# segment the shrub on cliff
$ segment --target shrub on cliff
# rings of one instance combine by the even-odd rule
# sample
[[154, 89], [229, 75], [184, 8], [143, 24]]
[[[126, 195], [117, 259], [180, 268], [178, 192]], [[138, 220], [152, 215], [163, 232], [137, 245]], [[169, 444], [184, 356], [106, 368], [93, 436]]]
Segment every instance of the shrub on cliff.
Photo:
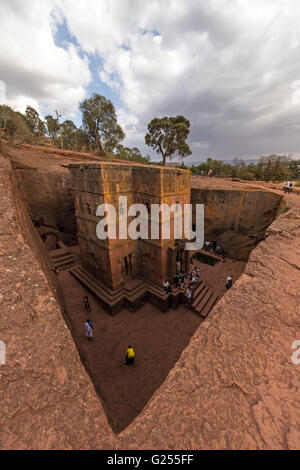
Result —
[[32, 143], [34, 139], [34, 136], [26, 124], [24, 116], [21, 113], [13, 111], [9, 106], [5, 105], [0, 105], [0, 128], [4, 137], [8, 139], [13, 140], [17, 139], [28, 143]]

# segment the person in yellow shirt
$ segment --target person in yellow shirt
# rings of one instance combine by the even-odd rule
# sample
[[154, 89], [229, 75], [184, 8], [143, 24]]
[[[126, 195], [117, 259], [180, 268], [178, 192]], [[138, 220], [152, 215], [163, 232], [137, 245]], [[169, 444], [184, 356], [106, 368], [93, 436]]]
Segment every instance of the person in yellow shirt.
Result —
[[133, 364], [134, 362], [135, 354], [134, 350], [131, 345], [129, 345], [127, 351], [126, 350], [126, 355], [124, 364], [127, 365]]

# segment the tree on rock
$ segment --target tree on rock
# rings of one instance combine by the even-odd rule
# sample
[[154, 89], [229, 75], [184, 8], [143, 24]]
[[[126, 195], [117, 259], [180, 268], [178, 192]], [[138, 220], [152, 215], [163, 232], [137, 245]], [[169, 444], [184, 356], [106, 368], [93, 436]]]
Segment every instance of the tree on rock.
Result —
[[162, 155], [163, 161], [163, 165], [165, 165], [167, 157], [171, 159], [176, 155], [183, 157], [190, 155], [192, 153], [186, 141], [190, 131], [190, 121], [183, 116], [179, 115], [180, 116], [172, 117], [154, 118], [148, 125], [148, 132], [145, 137], [146, 144]]
[[1, 135], [7, 138], [14, 140], [16, 138], [28, 143], [32, 143], [32, 140], [34, 137], [32, 133], [29, 129], [25, 120], [25, 116], [19, 112], [13, 111], [9, 106], [5, 105], [0, 105], [0, 141], [1, 139]]
[[63, 147], [66, 149], [74, 149], [76, 144], [76, 134], [77, 128], [73, 121], [69, 120], [65, 120], [61, 125], [61, 129], [63, 141]]
[[79, 107], [83, 114], [82, 119], [83, 128], [90, 140], [92, 149], [100, 155], [105, 152], [103, 151], [112, 152], [119, 142], [125, 138], [125, 135], [122, 129], [118, 123], [114, 106], [112, 102], [101, 95], [94, 93], [91, 98], [84, 100]]
[[58, 120], [52, 116], [50, 115], [46, 115], [45, 118], [47, 129], [47, 133], [49, 137], [53, 139], [57, 139], [58, 138], [59, 130]]
[[44, 123], [40, 118], [39, 114], [35, 109], [30, 106], [26, 106], [25, 117], [25, 122], [28, 127], [33, 134], [38, 135], [45, 135], [46, 131], [46, 127]]
[[148, 156], [142, 156], [141, 152], [140, 151], [137, 147], [129, 148], [131, 147], [125, 147], [121, 144], [118, 144], [113, 154], [113, 156], [120, 159], [133, 161], [145, 164], [149, 164], [150, 162], [150, 157]]

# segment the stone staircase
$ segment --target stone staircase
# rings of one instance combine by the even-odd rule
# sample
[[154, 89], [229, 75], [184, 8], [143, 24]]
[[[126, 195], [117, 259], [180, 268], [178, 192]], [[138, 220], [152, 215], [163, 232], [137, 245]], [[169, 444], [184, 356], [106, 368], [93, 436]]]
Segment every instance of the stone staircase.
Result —
[[55, 250], [53, 250], [49, 252], [51, 260], [52, 260], [53, 267], [58, 269], [59, 271], [71, 268], [75, 263], [73, 256], [66, 245], [65, 246], [63, 242], [59, 241], [58, 244], [59, 248]]
[[209, 313], [220, 298], [215, 294], [213, 290], [206, 285], [202, 280], [197, 287], [194, 292], [193, 301], [191, 305], [194, 311], [200, 315], [205, 319]]
[[166, 293], [163, 288], [148, 280], [142, 277], [131, 279], [124, 284], [121, 288], [116, 291], [112, 290], [97, 280], [81, 266], [78, 265], [71, 268], [69, 272], [79, 281], [95, 295], [103, 306], [112, 316], [125, 307], [131, 311], [135, 311], [143, 305], [147, 300], [152, 303], [165, 313], [170, 307], [175, 308], [181, 303], [185, 304], [189, 308], [205, 319], [218, 300], [218, 297], [202, 280], [194, 292], [193, 303], [189, 302], [186, 298], [184, 289], [178, 288], [173, 288], [171, 293]]
[[146, 297], [147, 291], [142, 281], [138, 279], [132, 279], [126, 283], [123, 287], [116, 291], [112, 290], [102, 283], [97, 280], [90, 274], [80, 266], [77, 265], [71, 268], [69, 272], [95, 295], [106, 310], [112, 315], [120, 311], [123, 307], [127, 307], [129, 310], [134, 311], [140, 306], [141, 306]]

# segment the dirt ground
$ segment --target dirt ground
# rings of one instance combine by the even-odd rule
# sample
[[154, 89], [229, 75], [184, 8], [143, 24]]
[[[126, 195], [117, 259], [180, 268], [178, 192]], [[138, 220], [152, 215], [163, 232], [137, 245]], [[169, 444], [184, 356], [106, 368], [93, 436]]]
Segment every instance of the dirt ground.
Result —
[[199, 266], [201, 279], [221, 298], [225, 293], [227, 291], [226, 286], [226, 280], [229, 274], [233, 277], [233, 283], [240, 277], [243, 272], [246, 265], [246, 262], [236, 260], [228, 258], [225, 258], [225, 262], [221, 261], [215, 265], [211, 266], [207, 264], [201, 263], [196, 260], [193, 261], [193, 264]]
[[[117, 433], [127, 427], [134, 418], [138, 415], [152, 395], [164, 380], [186, 346], [195, 331], [202, 321], [201, 317], [182, 306], [175, 310], [170, 309], [164, 314], [149, 302], [136, 312], [132, 313], [124, 309], [114, 316], [110, 316], [90, 293], [67, 271], [63, 271], [58, 275], [63, 290], [66, 304], [67, 314], [72, 326], [72, 332], [81, 356], [91, 376], [97, 391], [102, 400], [109, 421], [113, 429]], [[123, 362], [128, 345], [132, 345], [136, 353], [135, 365], [124, 366]], [[94, 338], [92, 343], [85, 338], [84, 324], [88, 316], [94, 325]], [[92, 311], [89, 315], [85, 313], [82, 299], [85, 294], [89, 295]]]
[[[71, 325], [72, 332], [82, 359], [90, 374], [96, 389], [101, 399], [109, 421], [114, 432], [118, 433], [127, 427], [141, 411], [156, 390], [162, 383], [179, 358], [182, 351], [188, 344], [195, 331], [202, 322], [202, 318], [183, 306], [179, 306], [176, 310], [171, 309], [163, 313], [150, 303], [146, 304], [136, 312], [132, 313], [125, 309], [113, 317], [108, 314], [91, 294], [67, 271], [62, 271], [59, 275], [59, 280], [63, 290], [68, 318]], [[236, 281], [246, 264], [232, 260], [227, 260], [225, 264], [221, 262], [214, 266], [200, 264], [201, 278], [221, 296], [225, 293], [226, 276], [231, 273]], [[132, 344], [136, 353], [136, 360], [133, 366], [124, 366], [123, 362], [127, 346]], [[92, 343], [85, 338], [84, 323], [89, 316], [94, 326], [94, 338]], [[89, 315], [85, 312], [82, 300], [84, 295], [89, 295], [92, 310]], [[78, 255], [73, 248], [73, 253], [76, 259]]]

